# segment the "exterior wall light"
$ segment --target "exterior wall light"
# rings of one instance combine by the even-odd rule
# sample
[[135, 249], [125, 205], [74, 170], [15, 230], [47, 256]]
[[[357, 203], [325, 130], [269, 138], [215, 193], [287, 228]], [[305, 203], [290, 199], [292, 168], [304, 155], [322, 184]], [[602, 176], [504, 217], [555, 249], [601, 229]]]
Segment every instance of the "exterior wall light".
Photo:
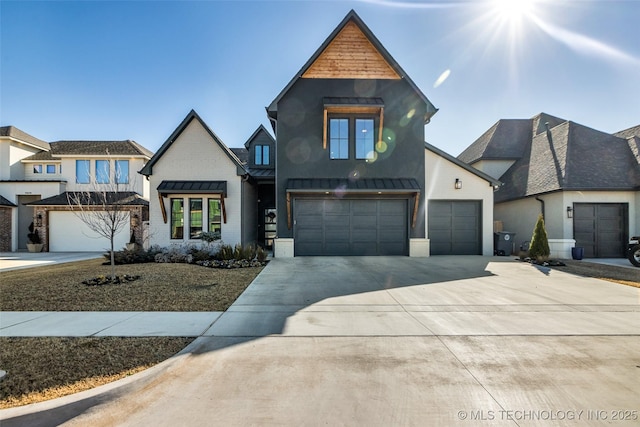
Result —
[[568, 206], [566, 210], [567, 212], [567, 218], [573, 218], [573, 208], [570, 206]]
[[461, 189], [462, 189], [462, 181], [460, 179], [456, 178], [454, 186], [454, 188], [458, 190]]

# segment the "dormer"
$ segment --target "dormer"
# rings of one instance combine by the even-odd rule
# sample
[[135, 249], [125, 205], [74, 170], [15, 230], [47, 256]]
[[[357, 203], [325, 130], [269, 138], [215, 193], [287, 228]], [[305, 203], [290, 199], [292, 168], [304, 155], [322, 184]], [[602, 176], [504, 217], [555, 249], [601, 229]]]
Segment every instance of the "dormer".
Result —
[[244, 145], [249, 154], [247, 164], [248, 168], [253, 169], [275, 169], [275, 141], [266, 129], [261, 124], [256, 131], [251, 136]]

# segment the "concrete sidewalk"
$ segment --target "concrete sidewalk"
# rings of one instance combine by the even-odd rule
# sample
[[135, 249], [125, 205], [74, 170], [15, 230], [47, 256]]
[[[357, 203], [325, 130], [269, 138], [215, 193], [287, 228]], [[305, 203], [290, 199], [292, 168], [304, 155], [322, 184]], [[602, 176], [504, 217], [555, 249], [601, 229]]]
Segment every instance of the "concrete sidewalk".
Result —
[[56, 337], [60, 336], [75, 337], [104, 337], [108, 336], [131, 337], [163, 336], [196, 337], [201, 335], [212, 326], [223, 312], [46, 312], [0, 312], [0, 337], [38, 337], [49, 336]]
[[38, 253], [22, 252], [0, 252], [0, 272], [55, 264], [102, 258], [103, 256], [101, 252], [42, 252]]

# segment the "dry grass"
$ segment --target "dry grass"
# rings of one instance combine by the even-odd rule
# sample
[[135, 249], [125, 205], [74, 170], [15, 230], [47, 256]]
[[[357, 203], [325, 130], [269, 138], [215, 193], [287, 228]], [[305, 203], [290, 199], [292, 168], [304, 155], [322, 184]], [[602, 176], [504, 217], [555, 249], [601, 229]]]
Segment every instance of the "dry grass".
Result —
[[120, 379], [143, 370], [170, 357], [182, 349], [194, 339], [190, 338], [147, 337], [143, 338], [117, 338], [113, 337], [93, 338], [0, 338], [0, 366], [8, 373], [0, 384], [0, 409], [34, 403], [82, 391]]
[[4, 272], [0, 273], [0, 309], [4, 311], [225, 311], [263, 268], [217, 269], [185, 264], [165, 264], [151, 263], [116, 266], [116, 274], [140, 275], [140, 280], [120, 285], [86, 286], [81, 281], [101, 275], [109, 275], [110, 267], [103, 265], [100, 259]]
[[[225, 311], [249, 285], [262, 268], [251, 268], [224, 270], [185, 264], [135, 264], [116, 267], [116, 273], [142, 276], [139, 280], [121, 285], [87, 286], [80, 282], [101, 275], [108, 275], [110, 267], [101, 265], [103, 260], [85, 261], [4, 272], [0, 273], [0, 310], [5, 311]], [[0, 383], [0, 408], [19, 406], [51, 399], [89, 389], [134, 374], [170, 357], [185, 347], [193, 338], [144, 337], [140, 338], [61, 338], [45, 337], [41, 338], [0, 338], [0, 369], [7, 371], [7, 375]]]
[[573, 260], [562, 260], [567, 266], [559, 267], [551, 267], [553, 268], [573, 274], [587, 277], [591, 277], [600, 279], [629, 286], [640, 287], [640, 269], [636, 268], [629, 268]]

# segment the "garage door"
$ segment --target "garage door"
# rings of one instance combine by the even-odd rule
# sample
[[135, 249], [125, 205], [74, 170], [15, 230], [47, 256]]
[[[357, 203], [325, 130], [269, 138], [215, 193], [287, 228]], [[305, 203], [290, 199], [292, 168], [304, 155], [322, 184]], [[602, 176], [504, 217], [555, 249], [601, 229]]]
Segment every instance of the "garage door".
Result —
[[296, 199], [294, 205], [294, 250], [296, 256], [305, 255], [311, 256], [324, 255], [352, 255], [356, 256], [373, 255], [408, 255], [408, 227], [407, 200], [344, 200]]
[[435, 201], [431, 200], [428, 206], [428, 237], [430, 241], [430, 255], [482, 255], [481, 231], [481, 201]]
[[575, 203], [574, 208], [574, 238], [576, 242], [575, 246], [584, 248], [584, 257], [591, 258], [600, 258], [625, 257], [625, 244], [627, 240], [627, 219], [628, 205], [613, 203], [598, 204], [594, 203]]
[[[95, 232], [91, 231], [83, 221], [71, 212], [59, 212], [53, 211], [49, 213], [49, 251], [54, 252], [76, 252], [80, 251], [95, 252], [108, 250], [110, 246], [109, 240], [96, 234]], [[125, 226], [114, 238], [114, 248], [117, 250], [122, 249], [129, 241], [129, 227]]]

